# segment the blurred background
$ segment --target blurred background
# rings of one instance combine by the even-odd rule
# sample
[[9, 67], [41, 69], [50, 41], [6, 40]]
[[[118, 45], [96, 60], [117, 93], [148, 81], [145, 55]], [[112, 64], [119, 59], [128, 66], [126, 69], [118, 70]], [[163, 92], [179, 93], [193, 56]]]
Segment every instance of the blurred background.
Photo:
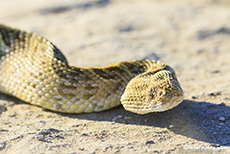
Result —
[[[226, 0], [185, 0], [187, 1], [177, 0], [173, 1], [167, 0], [80, 0], [41, 0], [37, 1], [23, 0], [0, 0], [0, 19], [1, 23], [26, 30], [36, 32], [46, 37], [60, 48], [68, 58], [70, 63], [87, 66], [98, 65], [102, 65], [123, 60], [151, 58], [149, 59], [163, 59], [164, 61], [173, 63], [177, 61], [177, 65], [181, 65], [179, 61], [192, 55], [203, 55], [208, 51], [207, 58], [213, 57], [217, 51], [226, 50], [230, 46], [223, 45], [225, 40], [229, 39], [230, 13], [229, 7], [230, 1]], [[192, 63], [189, 65], [200, 65]], [[208, 44], [215, 44], [214, 47]]]
[[[57, 46], [66, 56], [70, 64], [81, 66], [98, 66], [110, 64], [116, 62], [135, 59], [153, 59], [163, 61], [173, 67], [178, 73], [183, 75], [182, 80], [205, 80], [201, 83], [204, 88], [210, 92], [214, 88], [224, 88], [229, 89], [229, 83], [226, 87], [226, 82], [222, 77], [230, 74], [220, 73], [228, 69], [227, 65], [229, 64], [230, 52], [230, 1], [226, 0], [177, 0], [173, 1], [167, 0], [77, 0], [41, 0], [37, 1], [23, 0], [0, 0], [0, 22], [4, 24], [25, 30], [35, 32], [47, 38]], [[205, 89], [200, 90], [193, 83], [185, 82], [184, 85], [192, 89], [187, 91], [189, 93], [194, 90], [193, 95], [201, 95]], [[220, 82], [224, 84], [205, 87], [211, 82]], [[218, 74], [220, 75], [220, 79], [210, 77]], [[206, 72], [220, 72], [210, 74]], [[207, 78], [211, 79], [207, 82], [205, 82]], [[219, 71], [221, 66], [223, 71]]]

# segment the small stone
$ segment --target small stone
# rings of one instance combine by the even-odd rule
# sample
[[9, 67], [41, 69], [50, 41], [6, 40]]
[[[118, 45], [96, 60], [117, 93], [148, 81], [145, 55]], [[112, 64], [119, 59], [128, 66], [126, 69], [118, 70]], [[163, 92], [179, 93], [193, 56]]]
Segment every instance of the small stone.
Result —
[[40, 134], [37, 136], [36, 135], [36, 139], [39, 141], [44, 141], [45, 140], [45, 136]]
[[152, 140], [148, 141], [147, 140], [145, 144], [154, 144], [156, 143]]
[[215, 74], [221, 72], [219, 70], [215, 70], [210, 73], [214, 73]]
[[173, 128], [175, 126], [173, 125], [169, 125], [169, 128]]
[[45, 124], [47, 122], [40, 120], [39, 123], [41, 123]]
[[122, 115], [118, 115], [111, 120], [114, 122], [118, 121], [117, 120], [122, 118]]
[[220, 122], [219, 125], [222, 126], [225, 124], [222, 122]]
[[219, 117], [219, 121], [224, 122], [226, 120], [225, 117]]
[[4, 149], [6, 146], [7, 145], [6, 142], [2, 142], [1, 144], [0, 142], [0, 151]]
[[85, 133], [83, 133], [82, 136], [89, 136], [89, 134]]
[[212, 92], [207, 95], [211, 96], [216, 96], [221, 95], [221, 92]]
[[197, 99], [197, 96], [192, 96], [192, 99]]
[[133, 118], [131, 117], [124, 117], [125, 120], [129, 120]]
[[129, 25], [121, 27], [118, 28], [119, 32], [130, 32], [134, 30], [134, 27], [132, 25]]
[[131, 146], [129, 147], [127, 148], [129, 149], [133, 149], [135, 147]]
[[79, 127], [81, 125], [79, 124], [75, 124], [77, 125], [72, 125], [72, 127]]
[[82, 148], [77, 148], [81, 151], [84, 151], [86, 149]]
[[8, 115], [10, 117], [15, 117], [16, 115], [16, 113], [14, 112]]

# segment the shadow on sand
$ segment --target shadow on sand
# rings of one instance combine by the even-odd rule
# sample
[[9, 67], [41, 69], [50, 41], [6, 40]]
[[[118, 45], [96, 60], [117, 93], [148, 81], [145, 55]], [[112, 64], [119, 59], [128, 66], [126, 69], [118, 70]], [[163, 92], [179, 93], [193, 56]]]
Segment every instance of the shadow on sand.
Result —
[[121, 106], [117, 108], [103, 112], [98, 113], [80, 114], [76, 115], [70, 114], [60, 114], [72, 118], [91, 120], [100, 121], [114, 121], [118, 123], [151, 126], [156, 127], [167, 128], [177, 134], [179, 134], [187, 137], [206, 142], [216, 144], [223, 146], [230, 146], [230, 108], [223, 103], [217, 105], [212, 103], [203, 101], [201, 102], [192, 101], [188, 100], [184, 100], [179, 106], [171, 110], [165, 112], [159, 113], [152, 113], [144, 115], [140, 115], [125, 111]]
[[[76, 119], [80, 119], [98, 121], [104, 121], [135, 125], [141, 125], [150, 126], [154, 127], [167, 128], [177, 134], [178, 134], [201, 141], [202, 141], [223, 146], [230, 146], [230, 107], [225, 105], [224, 103], [218, 104], [213, 104], [209, 102], [201, 101], [200, 102], [188, 100], [184, 100], [181, 104], [174, 108], [168, 111], [157, 113], [152, 113], [144, 115], [140, 115], [133, 113], [124, 110], [122, 106], [106, 111], [97, 113], [77, 114], [70, 114], [58, 113], [51, 111], [47, 111], [57, 114], [71, 118]], [[16, 98], [8, 96], [1, 99], [13, 100], [14, 102], [23, 103], [22, 100], [18, 102]], [[0, 114], [6, 110], [4, 106], [0, 106]]]

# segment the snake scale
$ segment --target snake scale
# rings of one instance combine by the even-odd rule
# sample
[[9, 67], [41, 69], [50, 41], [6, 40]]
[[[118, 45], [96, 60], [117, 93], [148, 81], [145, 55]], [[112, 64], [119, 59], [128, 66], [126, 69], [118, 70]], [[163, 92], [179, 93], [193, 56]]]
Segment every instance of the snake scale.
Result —
[[24, 101], [53, 111], [69, 113], [98, 112], [112, 108], [122, 104], [126, 110], [139, 114], [144, 114], [152, 112], [158, 112], [170, 109], [182, 102], [183, 98], [183, 91], [176, 77], [175, 73], [171, 67], [159, 61], [143, 60], [136, 60], [121, 62], [106, 66], [100, 67], [80, 67], [70, 66], [62, 53], [58, 48], [45, 38], [35, 33], [23, 31], [18, 29], [9, 27], [4, 25], [0, 25], [0, 92], [16, 97]]

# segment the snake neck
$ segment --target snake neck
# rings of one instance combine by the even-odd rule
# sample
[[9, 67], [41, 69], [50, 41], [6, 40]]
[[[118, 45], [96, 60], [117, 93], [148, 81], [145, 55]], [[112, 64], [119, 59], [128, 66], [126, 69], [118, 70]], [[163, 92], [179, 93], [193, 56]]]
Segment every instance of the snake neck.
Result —
[[90, 106], [90, 110], [86, 109], [85, 113], [86, 112], [91, 112], [91, 106], [94, 108], [94, 111], [100, 111], [108, 109], [120, 105], [120, 98], [124, 91], [127, 84], [133, 77], [146, 71], [147, 70], [151, 69], [156, 62], [150, 61], [143, 61], [145, 60], [135, 61], [137, 60], [131, 61], [123, 62], [110, 65], [103, 67], [78, 67], [70, 66], [58, 60], [54, 60], [53, 67], [56, 77], [58, 81], [57, 87], [58, 94], [60, 99], [66, 98], [67, 102], [70, 100], [74, 102], [86, 102], [87, 106]]

